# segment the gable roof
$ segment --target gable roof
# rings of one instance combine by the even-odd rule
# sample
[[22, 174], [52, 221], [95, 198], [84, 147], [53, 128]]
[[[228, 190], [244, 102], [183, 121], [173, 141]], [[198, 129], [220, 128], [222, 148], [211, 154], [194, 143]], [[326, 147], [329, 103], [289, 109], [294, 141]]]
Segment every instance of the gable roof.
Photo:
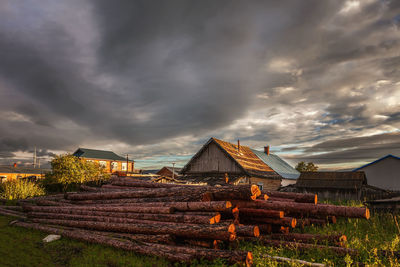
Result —
[[[214, 138], [211, 138], [192, 158], [184, 167], [181, 172], [184, 173], [192, 161], [199, 156], [204, 149], [211, 143], [213, 142], [230, 158], [237, 164], [237, 166], [250, 176], [256, 176], [270, 178], [282, 178], [295, 179], [300, 175], [292, 167], [277, 156], [272, 154], [268, 155], [262, 152], [249, 148], [249, 147], [240, 145], [239, 152], [237, 145]], [[263, 153], [266, 157], [262, 156]]]
[[[126, 158], [120, 156], [111, 151], [99, 150], [90, 149], [84, 148], [79, 148], [72, 154], [77, 157], [81, 157], [91, 159], [99, 159], [108, 160], [125, 161], [126, 163]], [[131, 162], [134, 160], [128, 160]]]
[[[160, 169], [160, 170], [155, 173], [158, 174], [164, 169], [166, 169], [172, 173], [173, 171], [175, 175], [179, 175], [179, 172], [183, 169], [181, 168], [175, 168], [177, 167], [173, 168], [168, 166], [164, 166], [164, 167]], [[174, 168], [174, 172], [173, 170]]]
[[309, 188], [316, 188], [339, 189], [358, 189], [367, 184], [367, 180], [364, 172], [353, 172], [302, 172], [296, 183], [296, 187]]
[[353, 170], [354, 172], [366, 167], [376, 163], [385, 159], [390, 158], [400, 159], [400, 157], [395, 156], [391, 154], [389, 154], [372, 162], [364, 165], [360, 167]]
[[271, 154], [268, 155], [264, 152], [252, 149], [253, 153], [257, 155], [263, 162], [269, 166], [276, 172], [281, 176], [286, 179], [295, 179], [299, 178], [300, 174], [300, 172], [299, 172], [278, 156], [274, 154], [269, 153]]

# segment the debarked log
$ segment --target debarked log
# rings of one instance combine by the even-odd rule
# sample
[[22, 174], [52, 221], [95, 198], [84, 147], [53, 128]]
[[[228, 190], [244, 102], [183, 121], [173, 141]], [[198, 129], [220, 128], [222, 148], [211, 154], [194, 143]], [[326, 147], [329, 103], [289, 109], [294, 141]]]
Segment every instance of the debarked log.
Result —
[[112, 223], [85, 221], [75, 221], [51, 219], [40, 219], [32, 218], [33, 222], [58, 225], [105, 231], [146, 234], [172, 234], [178, 236], [192, 238], [214, 239], [227, 241], [236, 239], [234, 231], [228, 232], [229, 227], [234, 230], [234, 226], [225, 227], [227, 226], [209, 225], [192, 225], [178, 224], [170, 225], [148, 224], [134, 224]]

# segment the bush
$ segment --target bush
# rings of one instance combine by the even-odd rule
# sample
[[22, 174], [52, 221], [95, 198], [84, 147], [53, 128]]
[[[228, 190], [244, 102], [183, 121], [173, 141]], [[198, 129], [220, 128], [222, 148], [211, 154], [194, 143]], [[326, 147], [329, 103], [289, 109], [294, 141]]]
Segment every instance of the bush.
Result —
[[34, 182], [27, 180], [20, 179], [16, 179], [16, 180], [7, 181], [1, 184], [0, 185], [0, 198], [4, 198], [9, 200], [20, 199], [24, 199], [30, 197], [43, 195], [45, 194], [45, 190], [40, 186]]
[[92, 162], [87, 161], [74, 156], [70, 154], [63, 155], [57, 156], [51, 161], [52, 171], [51, 173], [47, 174], [45, 180], [44, 178], [43, 184], [47, 187], [52, 184], [62, 184], [64, 192], [69, 188], [69, 185], [80, 184], [91, 182], [101, 182], [110, 178], [110, 175], [105, 172], [103, 167], [101, 167], [98, 163]]

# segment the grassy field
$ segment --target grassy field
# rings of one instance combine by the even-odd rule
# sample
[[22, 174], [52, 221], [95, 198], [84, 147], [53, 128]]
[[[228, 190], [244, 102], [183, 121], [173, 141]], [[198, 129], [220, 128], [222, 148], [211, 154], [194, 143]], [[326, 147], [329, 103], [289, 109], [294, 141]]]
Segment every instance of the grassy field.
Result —
[[[47, 235], [38, 231], [29, 230], [7, 225], [13, 218], [0, 216], [0, 266], [7, 266], [172, 266], [167, 261], [157, 258], [141, 256], [136, 254], [107, 247], [79, 242], [65, 238], [45, 245], [41, 240]], [[303, 232], [314, 233], [324, 233], [328, 234], [334, 232], [346, 234], [348, 238], [348, 247], [360, 249], [360, 255], [352, 258], [348, 256], [337, 256], [327, 251], [311, 250], [306, 253], [282, 248], [271, 248], [256, 244], [240, 243], [238, 248], [251, 250], [255, 257], [255, 266], [301, 266], [296, 264], [288, 265], [279, 264], [265, 257], [264, 255], [276, 255], [327, 264], [333, 266], [353, 266], [357, 261], [370, 266], [400, 266], [400, 262], [394, 257], [385, 257], [378, 255], [378, 250], [382, 249], [396, 251], [400, 251], [400, 229], [397, 223], [400, 221], [400, 216], [393, 216], [389, 214], [371, 216], [371, 220], [353, 219], [340, 219], [337, 224], [331, 224], [323, 228], [319, 227], [309, 227]], [[190, 266], [222, 266], [227, 265], [220, 261], [213, 262], [199, 261]], [[179, 263], [173, 266], [181, 266]]]

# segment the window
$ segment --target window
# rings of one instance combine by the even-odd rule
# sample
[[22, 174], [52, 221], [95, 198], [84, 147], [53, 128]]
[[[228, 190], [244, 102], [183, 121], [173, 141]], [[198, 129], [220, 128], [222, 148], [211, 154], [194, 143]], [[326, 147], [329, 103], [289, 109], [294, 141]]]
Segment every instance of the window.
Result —
[[127, 163], [122, 163], [122, 171], [126, 171], [127, 169]]
[[118, 163], [116, 162], [112, 162], [111, 164], [111, 168], [114, 170], [116, 170], [118, 166]]
[[258, 182], [257, 185], [261, 191], [262, 189], [263, 191], [263, 183], [262, 182]]
[[107, 163], [106, 161], [99, 161], [99, 165], [102, 167], [106, 167]]

